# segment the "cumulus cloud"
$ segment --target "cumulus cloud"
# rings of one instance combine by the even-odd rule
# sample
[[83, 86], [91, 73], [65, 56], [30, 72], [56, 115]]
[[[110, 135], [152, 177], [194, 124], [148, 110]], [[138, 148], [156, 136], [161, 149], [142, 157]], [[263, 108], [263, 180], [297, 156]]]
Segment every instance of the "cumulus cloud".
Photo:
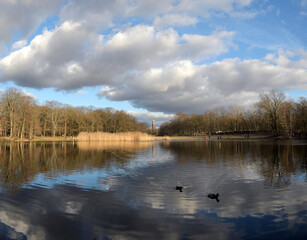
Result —
[[217, 56], [228, 51], [230, 46], [232, 46], [232, 39], [235, 33], [233, 32], [224, 31], [220, 32], [217, 32], [209, 36], [198, 35], [184, 34], [181, 39], [186, 42], [186, 46], [184, 54], [188, 59], [196, 60], [200, 60], [206, 58], [206, 57]]
[[284, 51], [283, 49], [279, 49], [277, 53], [271, 54], [267, 54], [265, 58], [267, 61], [280, 66], [291, 69], [299, 69], [306, 70], [307, 62], [307, 51], [300, 50], [293, 52], [295, 51]]
[[[262, 59], [246, 59], [232, 58], [221, 60], [224, 54], [237, 47], [234, 40], [240, 33], [224, 30], [216, 30], [207, 35], [177, 31], [175, 27], [195, 25], [209, 16], [226, 15], [233, 17], [253, 18], [260, 12], [249, 8], [253, 0], [222, 0], [218, 1], [204, 0], [79, 0], [66, 1], [62, 0], [51, 1], [17, 0], [13, 1], [5, 0], [0, 3], [0, 38], [2, 42], [8, 42], [16, 32], [20, 35], [20, 39], [13, 39], [17, 42], [11, 44], [11, 52], [0, 60], [0, 82], [12, 81], [18, 86], [37, 88], [53, 88], [66, 91], [76, 91], [86, 86], [104, 86], [97, 95], [116, 101], [129, 101], [134, 107], [146, 109], [150, 111], [163, 112], [172, 114], [178, 112], [203, 112], [209, 108], [235, 104], [249, 105], [257, 100], [258, 92], [273, 88], [284, 89], [306, 89], [306, 76], [307, 54], [304, 50], [294, 52], [280, 50], [279, 52], [269, 54]], [[59, 20], [53, 29], [46, 29], [32, 39], [26, 39], [46, 18], [54, 13], [59, 14]], [[139, 23], [140, 19], [146, 20], [146, 25]], [[85, 92], [75, 92], [81, 95]]]
[[83, 56], [86, 47], [82, 47], [82, 45], [86, 45], [91, 39], [91, 34], [78, 23], [66, 22], [64, 24], [52, 31], [45, 30], [43, 34], [36, 36], [29, 45], [9, 54], [8, 56], [0, 60], [0, 70], [2, 73], [1, 80], [14, 80], [15, 83], [21, 86], [27, 86], [37, 88], [49, 87], [56, 86], [60, 87], [64, 85], [70, 84], [69, 80], [74, 77], [74, 82], [79, 80], [75, 77], [82, 75], [82, 67], [76, 61]]
[[134, 107], [156, 112], [174, 113], [179, 112], [200, 113], [209, 108], [235, 104], [249, 105], [257, 100], [258, 92], [273, 88], [290, 89], [306, 89], [306, 73], [307, 53], [302, 50], [294, 52], [280, 50], [277, 54], [269, 54], [262, 60], [255, 59], [243, 60], [235, 58], [212, 62], [211, 64], [200, 64], [200, 61], [221, 55], [229, 50], [233, 46], [232, 39], [236, 33], [227, 31], [217, 31], [209, 35], [186, 34], [180, 35], [172, 28], [160, 30], [148, 25], [137, 25], [109, 35], [101, 35], [93, 32], [85, 25], [79, 22], [66, 22], [52, 31], [46, 30], [40, 35], [36, 36], [28, 45], [0, 60], [1, 81], [12, 79], [19, 85], [37, 88], [53, 87], [59, 90], [70, 90], [79, 89], [84, 86], [91, 86], [104, 85], [97, 96], [116, 101], [129, 101]]
[[[254, 59], [250, 60], [228, 59], [215, 62], [209, 65], [196, 65], [189, 61], [181, 61], [159, 68], [153, 68], [147, 71], [127, 76], [123, 81], [124, 84], [101, 89], [98, 95], [117, 101], [128, 100], [136, 107], [144, 108], [150, 111], [162, 111], [168, 113], [175, 113], [181, 111], [189, 113], [201, 113], [208, 109], [223, 106], [228, 106], [238, 104], [248, 106], [257, 101], [259, 92], [268, 90], [273, 88], [286, 89], [298, 89], [307, 90], [307, 69], [303, 65], [307, 59], [305, 53], [296, 62], [290, 61], [287, 65], [286, 61], [282, 64], [277, 65], [265, 60], [262, 61]], [[279, 55], [278, 57], [271, 57], [271, 61], [278, 61], [286, 56]]]
[[143, 17], [154, 21], [154, 25], [159, 28], [171, 26], [184, 26], [197, 24], [198, 20], [195, 16], [206, 17], [210, 17], [215, 12], [220, 12], [230, 14], [237, 13], [241, 17], [247, 14], [249, 18], [257, 14], [246, 11], [244, 8], [250, 5], [253, 0], [222, 0], [218, 1], [202, 0], [181, 0], [177, 1], [171, 0], [136, 0], [132, 1], [128, 0], [71, 0], [65, 5], [63, 0], [63, 7], [60, 12], [60, 18], [62, 22], [69, 21], [82, 21], [82, 23], [93, 28], [98, 29], [114, 26], [115, 22], [131, 17]]
[[25, 1], [21, 0], [2, 0], [0, 3], [0, 50], [5, 46], [3, 45], [7, 43], [12, 40], [13, 35], [17, 33], [23, 37], [28, 37], [41, 23], [47, 17], [55, 13], [59, 8], [62, 0], [55, 0], [51, 1], [47, 0], [42, 0], [38, 1], [34, 0], [29, 0]]
[[85, 25], [96, 28], [104, 28], [109, 27], [113, 25], [113, 19], [119, 18], [126, 17], [127, 14], [125, 13], [129, 7], [131, 1], [123, 0], [71, 0], [68, 4], [63, 7], [60, 12], [60, 17], [62, 22], [69, 21], [74, 21], [81, 22]]
[[[59, 23], [68, 22], [81, 22], [93, 30], [101, 29], [114, 26], [115, 22], [131, 17], [143, 17], [151, 19], [158, 17], [155, 22], [157, 26], [162, 27], [169, 26], [170, 23], [181, 26], [192, 25], [197, 22], [196, 16], [206, 17], [210, 16], [210, 11], [215, 11], [229, 13], [239, 11], [244, 15], [244, 8], [250, 5], [253, 0], [223, 0], [219, 1], [201, 0], [181, 0], [177, 1], [169, 0], [137, 0], [133, 1], [127, 0], [72, 0], [68, 1], [62, 0], [42, 0], [38, 1], [34, 0], [29, 0], [25, 1], [21, 0], [2, 0], [0, 3], [0, 47], [4, 48], [6, 44], [10, 42], [16, 34], [23, 38], [26, 38], [36, 31], [41, 24], [50, 16], [59, 15]], [[165, 23], [169, 20], [169, 24]]]
[[5, 81], [9, 79], [14, 81], [17, 85], [36, 88], [55, 87], [53, 88], [68, 90], [76, 89], [84, 86], [111, 85], [117, 84], [122, 78], [132, 71], [143, 71], [153, 66], [162, 66], [167, 63], [177, 60], [188, 58], [196, 61], [216, 56], [223, 52], [227, 51], [231, 44], [231, 39], [234, 33], [225, 31], [221, 32], [216, 32], [208, 36], [185, 34], [181, 36], [171, 28], [166, 30], [157, 31], [154, 27], [145, 25], [138, 25], [116, 33], [104, 36], [94, 33], [81, 23], [71, 22], [66, 22], [52, 31], [46, 30], [40, 35], [36, 36], [29, 45], [11, 53], [0, 61], [1, 80]]

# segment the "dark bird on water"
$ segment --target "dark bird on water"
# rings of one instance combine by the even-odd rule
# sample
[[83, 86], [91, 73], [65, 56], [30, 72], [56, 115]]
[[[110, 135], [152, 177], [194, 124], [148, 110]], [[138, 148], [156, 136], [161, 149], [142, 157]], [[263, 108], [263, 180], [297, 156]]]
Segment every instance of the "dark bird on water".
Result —
[[219, 198], [218, 200], [219, 196], [219, 194], [217, 193], [218, 194], [209, 193], [208, 196], [208, 198], [212, 199], [216, 199], [217, 202], [219, 202]]
[[180, 191], [181, 193], [183, 188], [182, 186], [176, 186], [176, 188], [175, 189]]

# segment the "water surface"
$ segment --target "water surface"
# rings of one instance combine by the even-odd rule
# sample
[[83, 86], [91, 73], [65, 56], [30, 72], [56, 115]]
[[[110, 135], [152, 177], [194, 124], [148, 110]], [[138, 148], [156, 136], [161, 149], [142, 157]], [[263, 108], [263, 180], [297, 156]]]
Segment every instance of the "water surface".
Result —
[[[215, 141], [181, 142], [105, 143], [101, 142], [87, 143], [14, 143], [4, 142], [0, 143], [0, 239], [228, 239], [306, 239], [307, 235], [307, 141], [257, 141]], [[220, 193], [219, 202], [207, 197], [208, 193]], [[182, 192], [175, 190], [176, 185], [184, 186]]]

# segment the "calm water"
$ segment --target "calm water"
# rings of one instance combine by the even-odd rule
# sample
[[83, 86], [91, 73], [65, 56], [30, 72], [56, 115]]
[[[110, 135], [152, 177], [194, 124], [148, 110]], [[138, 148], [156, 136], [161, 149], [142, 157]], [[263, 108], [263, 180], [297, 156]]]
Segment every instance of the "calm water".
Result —
[[[0, 239], [172, 239], [307, 239], [307, 141], [210, 141], [206, 142], [119, 143], [31, 143], [17, 144], [0, 142]], [[220, 201], [206, 197], [209, 193], [220, 193]], [[182, 192], [175, 189], [178, 184], [184, 187]]]

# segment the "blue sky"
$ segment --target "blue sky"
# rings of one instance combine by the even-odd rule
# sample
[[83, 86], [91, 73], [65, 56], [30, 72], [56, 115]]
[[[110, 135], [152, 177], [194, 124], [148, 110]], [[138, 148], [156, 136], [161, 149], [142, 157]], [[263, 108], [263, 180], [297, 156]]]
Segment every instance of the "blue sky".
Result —
[[27, 0], [0, 0], [0, 89], [4, 90], [8, 87], [14, 86], [23, 89], [26, 93], [35, 97], [41, 105], [47, 100], [55, 100], [75, 106], [112, 107], [116, 109], [128, 111], [142, 121], [149, 121], [154, 118], [159, 123], [170, 119], [176, 112], [201, 113], [208, 109], [237, 104], [248, 107], [257, 101], [259, 93], [275, 89], [282, 90], [294, 99], [307, 95], [307, 0], [132, 0]]

